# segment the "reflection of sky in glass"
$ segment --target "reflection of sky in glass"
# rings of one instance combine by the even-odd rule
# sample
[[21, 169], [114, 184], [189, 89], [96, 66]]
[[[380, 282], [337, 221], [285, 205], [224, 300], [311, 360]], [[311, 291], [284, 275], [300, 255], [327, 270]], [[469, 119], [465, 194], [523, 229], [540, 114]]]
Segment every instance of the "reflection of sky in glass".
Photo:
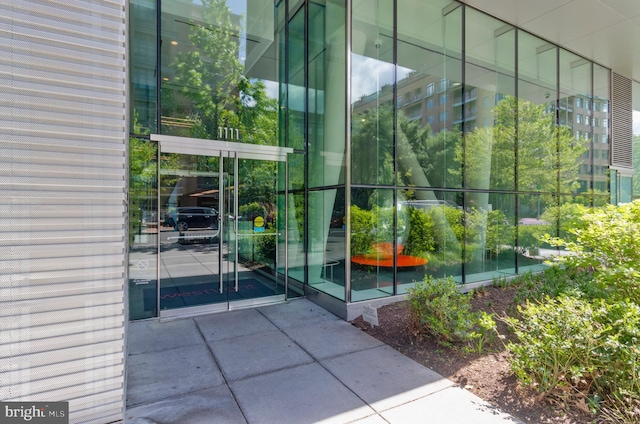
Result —
[[239, 56], [240, 62], [244, 64], [246, 59], [246, 35], [247, 37], [246, 28], [246, 0], [227, 0], [227, 5], [230, 9], [233, 15], [240, 17], [240, 22], [241, 33], [240, 35]]
[[633, 135], [640, 135], [640, 111], [633, 110]]
[[[352, 102], [358, 101], [361, 97], [378, 92], [380, 88], [386, 85], [390, 85], [394, 83], [394, 78], [393, 65], [387, 62], [353, 53], [352, 56], [352, 70], [351, 74], [352, 80]], [[412, 71], [410, 69], [398, 66], [397, 70], [398, 74], [398, 80], [404, 79]]]
[[270, 98], [278, 99], [279, 97], [279, 83], [275, 81], [263, 80], [260, 81], [264, 83], [267, 96]]

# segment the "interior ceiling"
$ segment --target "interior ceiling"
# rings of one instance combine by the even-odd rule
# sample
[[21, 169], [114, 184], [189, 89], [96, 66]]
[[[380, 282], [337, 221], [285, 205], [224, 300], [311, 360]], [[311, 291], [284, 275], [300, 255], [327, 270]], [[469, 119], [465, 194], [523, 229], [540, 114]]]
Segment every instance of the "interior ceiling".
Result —
[[596, 62], [624, 76], [640, 81], [640, 0], [460, 0], [467, 4]]

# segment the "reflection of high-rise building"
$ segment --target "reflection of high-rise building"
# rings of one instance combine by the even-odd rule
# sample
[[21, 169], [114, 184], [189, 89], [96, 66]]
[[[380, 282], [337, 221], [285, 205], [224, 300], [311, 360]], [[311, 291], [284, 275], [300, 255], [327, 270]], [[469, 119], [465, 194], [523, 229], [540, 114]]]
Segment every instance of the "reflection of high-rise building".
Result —
[[[462, 84], [413, 71], [398, 82], [395, 88], [391, 85], [385, 85], [377, 92], [362, 96], [352, 104], [352, 112], [357, 115], [381, 104], [391, 105], [394, 97], [397, 113], [407, 118], [411, 122], [418, 122], [421, 127], [428, 126], [433, 134], [442, 130], [456, 127], [468, 134], [478, 128], [494, 126], [493, 109], [504, 98], [504, 94], [496, 94], [491, 91], [476, 87], [469, 87], [463, 90]], [[566, 127], [575, 135], [576, 141], [585, 145], [585, 150], [577, 164], [579, 186], [578, 191], [583, 193], [593, 190], [598, 193], [607, 193], [609, 177], [608, 172], [610, 151], [609, 144], [609, 99], [594, 98], [589, 93], [561, 99], [559, 103], [559, 119], [557, 124]], [[548, 113], [553, 113], [553, 105], [549, 104]]]
[[71, 422], [118, 422], [124, 405], [127, 320], [162, 319], [267, 304], [307, 296], [348, 320], [357, 315], [364, 304], [397, 301], [426, 274], [436, 277], [450, 276], [468, 289], [496, 278], [541, 269], [552, 250], [536, 238], [540, 232], [567, 236], [568, 214], [575, 207], [630, 201], [632, 182], [632, 112], [640, 74], [638, 37], [616, 38], [640, 11], [640, 4], [580, 4], [582, 16], [590, 16], [588, 32], [574, 15], [575, 2], [524, 7], [493, 2], [436, 0], [343, 1], [105, 0], [55, 2], [14, 1], [0, 7], [5, 21], [0, 92], [1, 163], [3, 272], [0, 276], [0, 313], [3, 317], [0, 391], [4, 400], [27, 399], [70, 400]]

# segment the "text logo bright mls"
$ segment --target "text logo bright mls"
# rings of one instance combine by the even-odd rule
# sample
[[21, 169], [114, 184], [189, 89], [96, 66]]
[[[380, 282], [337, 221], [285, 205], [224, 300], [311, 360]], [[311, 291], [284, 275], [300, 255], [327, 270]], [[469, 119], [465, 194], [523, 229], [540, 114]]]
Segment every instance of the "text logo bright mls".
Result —
[[0, 424], [32, 423], [37, 424], [69, 424], [68, 402], [0, 402]]

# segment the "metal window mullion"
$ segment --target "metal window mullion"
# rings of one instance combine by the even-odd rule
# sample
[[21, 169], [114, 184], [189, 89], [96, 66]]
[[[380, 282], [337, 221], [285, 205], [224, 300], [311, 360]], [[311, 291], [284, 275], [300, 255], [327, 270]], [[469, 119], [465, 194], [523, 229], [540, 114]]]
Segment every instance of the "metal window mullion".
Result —
[[233, 200], [233, 224], [235, 236], [234, 239], [234, 248], [235, 250], [233, 259], [234, 273], [234, 288], [237, 293], [239, 289], [238, 274], [238, 263], [239, 259], [238, 244], [239, 233], [238, 232], [238, 188], [239, 184], [238, 177], [239, 176], [238, 172], [239, 168], [238, 161], [239, 161], [237, 151], [232, 154], [234, 161]]
[[224, 281], [223, 258], [224, 228], [224, 214], [226, 213], [224, 207], [224, 169], [223, 165], [224, 161], [223, 150], [218, 153], [219, 161], [219, 170], [218, 174], [219, 180], [219, 192], [218, 211], [219, 209], [218, 218], [219, 233], [218, 242], [218, 261], [219, 267], [218, 271], [219, 275], [219, 291], [222, 295], [224, 291]]
[[156, 133], [161, 134], [161, 117], [162, 113], [161, 102], [162, 95], [161, 97], [162, 78], [161, 71], [162, 67], [161, 52], [162, 39], [161, 28], [161, 19], [162, 13], [161, 4], [161, 0], [156, 0], [156, 8], [157, 6], [156, 16], [156, 73]]
[[[518, 181], [519, 177], [518, 169], [519, 165], [519, 88], [519, 29], [514, 27], [515, 35], [515, 41], [514, 45], [515, 55], [515, 108], [515, 115], [514, 132], [515, 136], [514, 145], [514, 189], [515, 193], [518, 193], [519, 187]], [[514, 227], [515, 227], [513, 243], [517, 250], [519, 240], [518, 237], [518, 225], [517, 225], [519, 214], [519, 195], [516, 194], [514, 201], [514, 210], [515, 218]], [[518, 275], [518, 264], [519, 266], [518, 253], [514, 257], [514, 266], [515, 274]]]
[[[393, 99], [397, 99], [398, 91], [398, 54], [397, 50], [398, 38], [397, 23], [398, 19], [397, 6], [398, 0], [393, 1], [393, 15], [392, 19], [393, 23], [393, 46], [392, 44], [393, 52], [394, 74]], [[393, 134], [395, 138], [393, 145], [394, 169], [395, 180], [393, 185], [398, 186], [398, 136], [399, 129], [398, 120], [398, 106], [397, 100], [392, 103], [394, 105], [393, 110]], [[397, 206], [393, 216], [394, 239], [393, 244], [394, 248], [392, 253], [393, 255], [393, 261], [392, 276], [393, 280], [392, 291], [393, 296], [397, 294], [397, 283], [398, 285], [397, 275]], [[396, 187], [393, 192], [394, 205], [397, 205], [397, 194], [398, 190]]]
[[[345, 144], [345, 209], [346, 217], [345, 240], [345, 250], [347, 259], [351, 257], [351, 245], [350, 241], [351, 227], [351, 148], [352, 150], [351, 141], [351, 79], [352, 63], [351, 59], [352, 41], [352, 1], [346, 2], [345, 25], [346, 32], [345, 36], [346, 40], [345, 57], [346, 68], [345, 70], [346, 76], [345, 80], [346, 104], [348, 107], [345, 112]], [[344, 298], [346, 304], [351, 303], [351, 261], [345, 260], [345, 294]]]
[[157, 196], [156, 214], [157, 216], [158, 234], [156, 242], [157, 247], [156, 256], [156, 275], [157, 287], [156, 312], [156, 316], [160, 317], [160, 300], [161, 278], [161, 266], [160, 262], [161, 246], [160, 218], [161, 196], [161, 166], [162, 168], [161, 142], [156, 142], [156, 154], [157, 172], [156, 176]]
[[[285, 190], [284, 191], [285, 195], [284, 202], [284, 272], [284, 287], [285, 299], [288, 299], [288, 271], [289, 267], [288, 234], [289, 234], [288, 227], [288, 206], [289, 201], [288, 186], [289, 176], [288, 159], [288, 155], [286, 155], [284, 160], [285, 170], [284, 186]], [[276, 256], [276, 277], [277, 275], [277, 269], [278, 261]], [[276, 247], [276, 254], [277, 255], [278, 250]], [[276, 225], [276, 230], [277, 232], [278, 225]], [[276, 239], [276, 246], [277, 244], [277, 237]], [[277, 213], [275, 217], [278, 217]]]
[[[466, 9], [467, 5], [463, 3], [461, 14], [461, 25], [462, 35], [461, 40], [462, 44], [461, 49], [461, 71], [462, 87], [461, 87], [463, 99], [461, 108], [462, 118], [462, 153], [463, 157], [462, 166], [462, 184], [463, 196], [462, 200], [464, 213], [466, 215], [467, 211], [466, 204], [467, 199], [466, 174], [465, 166], [466, 162], [466, 140], [465, 121], [466, 103], [464, 99], [466, 88]], [[463, 239], [462, 254], [461, 275], [462, 285], [466, 284], [466, 273], [467, 235], [467, 227], [466, 223], [463, 227]]]

